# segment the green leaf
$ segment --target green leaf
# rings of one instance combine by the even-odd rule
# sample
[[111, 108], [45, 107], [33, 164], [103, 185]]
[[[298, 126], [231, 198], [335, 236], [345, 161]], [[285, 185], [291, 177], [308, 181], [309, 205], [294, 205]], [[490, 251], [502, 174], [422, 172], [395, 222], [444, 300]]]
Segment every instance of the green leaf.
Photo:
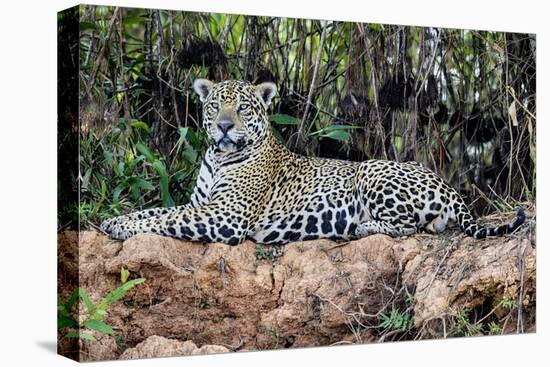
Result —
[[113, 153], [107, 150], [104, 150], [103, 153], [104, 159], [109, 167], [113, 165]]
[[301, 121], [298, 119], [294, 117], [284, 114], [275, 114], [270, 116], [270, 121], [281, 125], [299, 125]]
[[330, 125], [329, 127], [330, 129], [341, 130], [351, 130], [360, 128], [360, 126], [352, 125], [348, 125], [342, 124], [344, 125]]
[[90, 329], [98, 331], [104, 334], [113, 335], [114, 333], [113, 329], [102, 321], [94, 319], [89, 319], [84, 322], [84, 326]]
[[185, 140], [188, 133], [189, 129], [188, 127], [180, 127], [178, 130], [178, 131], [180, 135], [180, 139], [181, 139]]
[[79, 295], [81, 299], [82, 299], [86, 306], [89, 314], [92, 314], [95, 307], [91, 301], [88, 295], [84, 289], [80, 288], [78, 288]]
[[[118, 120], [117, 127], [122, 131], [126, 131], [127, 126], [126, 124], [126, 120], [123, 118], [119, 118]], [[115, 97], [120, 104], [123, 96], [123, 93], [120, 92], [120, 93], [115, 94]]]
[[198, 156], [198, 152], [191, 146], [187, 146], [183, 152], [183, 157], [186, 158], [187, 161], [193, 163], [197, 161]]
[[139, 198], [140, 194], [140, 190], [138, 186], [136, 185], [132, 185], [131, 184], [130, 189], [132, 196], [132, 198], [137, 201]]
[[187, 136], [189, 129], [188, 127], [182, 127], [178, 129], [178, 132], [180, 136], [178, 139], [178, 141], [176, 143], [176, 151], [179, 151], [184, 144], [185, 143], [187, 142]]
[[57, 324], [58, 328], [61, 328], [73, 326], [77, 325], [77, 323], [75, 319], [71, 317], [65, 316], [59, 316], [58, 319]]
[[121, 288], [117, 288], [109, 293], [104, 299], [104, 303], [107, 304], [111, 304], [117, 301], [122, 298], [123, 298], [127, 291]]
[[104, 198], [106, 194], [107, 190], [107, 187], [105, 181], [102, 181], [101, 184], [101, 194], [102, 198]]
[[163, 205], [166, 207], [170, 207], [175, 205], [173, 200], [169, 192], [169, 176], [166, 168], [163, 162], [159, 160], [155, 160], [153, 163], [153, 166], [159, 176], [160, 185], [161, 197], [163, 201]]
[[[130, 69], [132, 72], [132, 78], [133, 76], [134, 80], [138, 80], [138, 78], [144, 81], [149, 81], [153, 80], [148, 76], [144, 74], [138, 66], [136, 66]], [[138, 63], [144, 63], [144, 61], [138, 61]], [[142, 40], [138, 40], [141, 42], [142, 42]]]
[[197, 149], [200, 148], [201, 144], [201, 137], [199, 133], [198, 132], [194, 130], [189, 128], [186, 133], [185, 137], [187, 142], [192, 146]]
[[127, 291], [121, 288], [117, 288], [109, 293], [104, 299], [102, 302], [102, 306], [104, 304], [106, 305], [111, 304], [123, 298]]
[[284, 138], [280, 132], [274, 127], [271, 128], [273, 129], [271, 129], [273, 133], [280, 142], [284, 145], [286, 145], [286, 142]]
[[135, 286], [144, 282], [146, 278], [139, 278], [128, 281], [121, 286], [112, 291], [106, 296], [102, 302], [105, 305], [113, 303], [117, 301], [123, 297], [128, 291]]
[[123, 175], [121, 171], [120, 170], [120, 164], [116, 164], [114, 165], [113, 166], [113, 170], [116, 176], [119, 177]]
[[145, 122], [141, 121], [135, 121], [130, 123], [131, 127], [138, 129], [141, 129], [147, 132], [149, 132], [149, 127]]
[[182, 171], [177, 173], [173, 176], [173, 177], [176, 182], [180, 182], [181, 181], [190, 175], [190, 173], [188, 172]]
[[345, 141], [349, 140], [351, 136], [349, 132], [344, 130], [333, 130], [320, 135], [322, 137], [329, 138], [340, 141]]
[[130, 272], [128, 270], [123, 267], [121, 269], [121, 281], [123, 284], [126, 283], [130, 274]]
[[124, 184], [120, 184], [114, 189], [113, 194], [113, 202], [118, 202], [121, 193], [125, 188]]
[[141, 189], [150, 191], [154, 189], [154, 187], [152, 183], [140, 177], [136, 177], [138, 176], [130, 178], [130, 181], [131, 185], [135, 185]]
[[93, 30], [99, 30], [99, 28], [97, 24], [89, 22], [83, 21], [81, 21], [79, 27], [80, 27], [80, 31]]
[[125, 283], [122, 287], [128, 290], [132, 288], [137, 285], [142, 284], [147, 279], [143, 278], [138, 278], [134, 279]]
[[314, 134], [326, 133], [328, 132], [338, 130], [336, 131], [344, 130], [346, 131], [356, 129], [360, 127], [358, 126], [352, 125], [348, 125], [342, 124], [344, 125], [328, 125], [323, 128]]
[[65, 309], [67, 313], [70, 313], [72, 310], [73, 306], [78, 298], [79, 294], [79, 290], [78, 289], [74, 291], [69, 299], [65, 305]]
[[374, 23], [370, 23], [369, 25], [368, 23], [369, 28], [373, 31], [378, 31], [382, 30], [382, 25]]
[[143, 155], [140, 155], [132, 159], [130, 156], [127, 160], [127, 170], [130, 174], [134, 171], [136, 166], [142, 161], [146, 159]]
[[322, 137], [329, 138], [340, 141], [346, 141], [350, 139], [351, 135], [350, 130], [358, 128], [358, 126], [346, 125], [329, 125], [309, 135], [313, 136], [317, 136]]
[[58, 312], [62, 315], [66, 315], [68, 314], [65, 308], [65, 305], [61, 304], [58, 304], [57, 308]]
[[78, 338], [79, 336], [79, 332], [75, 331], [70, 331], [72, 332], [68, 332], [65, 336], [65, 338]]
[[141, 23], [145, 23], [147, 20], [147, 18], [142, 16], [134, 16], [132, 17], [128, 17], [123, 19], [123, 24], [126, 25], [132, 25]]
[[92, 170], [90, 167], [85, 173], [82, 179], [82, 183], [81, 185], [82, 189], [83, 189], [87, 190], [89, 186]]
[[65, 338], [77, 338], [92, 341], [96, 341], [96, 338], [92, 335], [88, 333], [80, 331], [71, 331], [65, 335]]
[[115, 167], [115, 173], [119, 176], [125, 176], [124, 172], [125, 168], [125, 164], [124, 161], [119, 161], [117, 165]]
[[144, 155], [149, 162], [152, 163], [156, 161], [156, 157], [155, 156], [147, 146], [140, 142], [139, 141], [136, 145], [136, 149], [143, 155]]

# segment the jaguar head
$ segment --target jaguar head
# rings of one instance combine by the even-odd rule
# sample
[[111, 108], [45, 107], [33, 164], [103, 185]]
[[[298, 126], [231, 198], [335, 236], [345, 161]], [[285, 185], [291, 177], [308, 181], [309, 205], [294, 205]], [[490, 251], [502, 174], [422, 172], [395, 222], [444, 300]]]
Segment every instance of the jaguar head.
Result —
[[194, 89], [199, 96], [203, 106], [203, 125], [213, 145], [222, 152], [236, 152], [248, 146], [258, 143], [265, 139], [270, 130], [267, 112], [269, 106], [276, 93], [276, 85], [269, 82], [253, 85], [246, 81], [232, 80], [215, 83], [205, 79], [196, 79], [193, 85]]

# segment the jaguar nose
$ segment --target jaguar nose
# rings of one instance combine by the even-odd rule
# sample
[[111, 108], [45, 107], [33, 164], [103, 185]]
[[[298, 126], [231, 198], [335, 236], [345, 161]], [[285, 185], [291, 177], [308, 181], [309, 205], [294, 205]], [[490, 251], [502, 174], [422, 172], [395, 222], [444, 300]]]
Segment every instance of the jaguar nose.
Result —
[[224, 134], [227, 133], [230, 129], [234, 127], [234, 123], [232, 121], [228, 120], [223, 120], [219, 122], [218, 123], [218, 127]]

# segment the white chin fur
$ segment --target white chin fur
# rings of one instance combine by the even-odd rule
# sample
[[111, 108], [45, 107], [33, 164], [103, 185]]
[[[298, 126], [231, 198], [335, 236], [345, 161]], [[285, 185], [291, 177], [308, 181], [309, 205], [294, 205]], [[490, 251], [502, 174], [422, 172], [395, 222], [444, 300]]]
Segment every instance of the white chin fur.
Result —
[[233, 152], [237, 151], [237, 146], [233, 143], [227, 143], [223, 142], [218, 144], [218, 149], [225, 152]]
[[243, 139], [239, 134], [234, 134], [232, 130], [228, 134], [226, 140], [228, 137], [230, 141], [224, 141], [224, 135], [220, 130], [216, 130], [213, 135], [213, 140], [217, 146], [219, 150], [229, 152], [233, 152], [239, 149], [236, 143], [237, 142]]

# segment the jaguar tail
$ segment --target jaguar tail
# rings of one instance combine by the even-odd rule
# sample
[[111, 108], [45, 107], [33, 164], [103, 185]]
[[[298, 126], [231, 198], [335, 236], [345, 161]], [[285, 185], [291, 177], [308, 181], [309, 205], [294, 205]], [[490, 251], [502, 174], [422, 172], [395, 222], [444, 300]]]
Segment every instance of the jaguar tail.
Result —
[[467, 235], [477, 239], [481, 239], [489, 237], [502, 236], [506, 234], [512, 233], [525, 222], [526, 216], [523, 208], [518, 208], [515, 220], [511, 223], [502, 225], [495, 227], [486, 227], [478, 224], [472, 216], [466, 206], [461, 204], [457, 214], [458, 223], [463, 232]]

